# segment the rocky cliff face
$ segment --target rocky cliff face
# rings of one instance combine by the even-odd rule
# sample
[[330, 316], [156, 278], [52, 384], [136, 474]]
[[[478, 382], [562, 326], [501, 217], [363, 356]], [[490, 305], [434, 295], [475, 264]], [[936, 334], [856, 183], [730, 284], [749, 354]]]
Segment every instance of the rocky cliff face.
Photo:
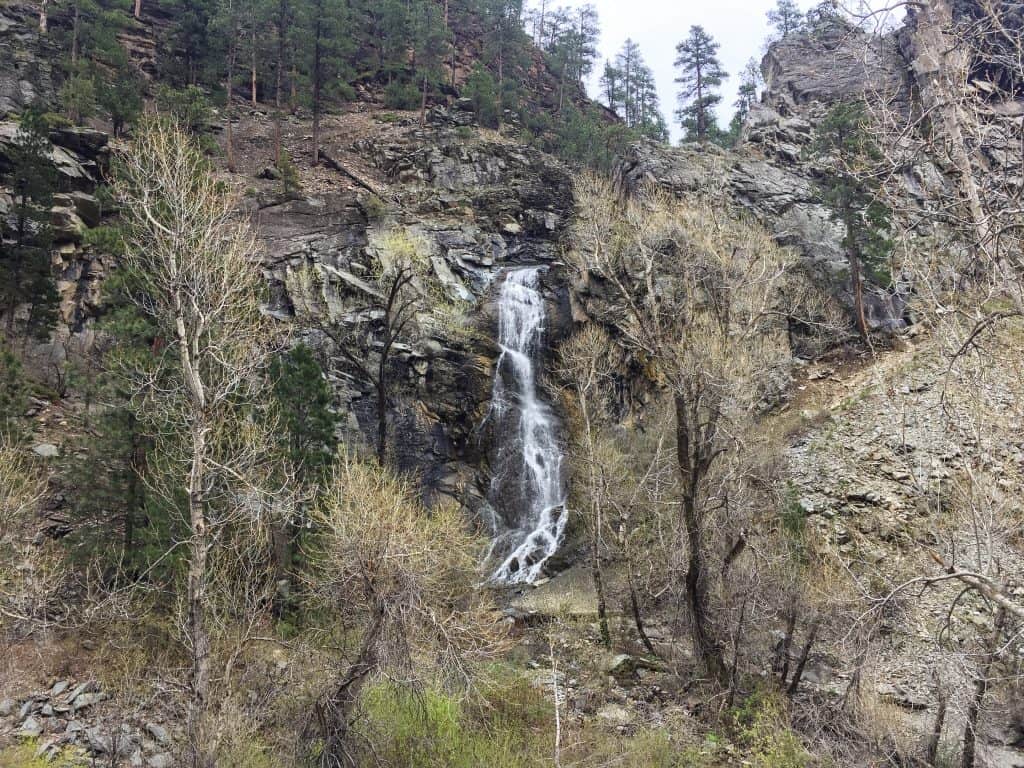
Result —
[[[615, 168], [615, 180], [622, 193], [631, 194], [649, 182], [680, 194], [697, 191], [712, 178], [741, 206], [752, 212], [775, 236], [780, 243], [796, 250], [817, 281], [847, 305], [852, 304], [846, 260], [841, 242], [844, 233], [822, 201], [816, 185], [824, 170], [807, 156], [816, 125], [834, 103], [861, 97], [866, 93], [878, 94], [896, 109], [906, 109], [910, 96], [911, 82], [896, 34], [869, 42], [865, 33], [838, 20], [788, 37], [772, 45], [762, 63], [766, 86], [761, 103], [750, 111], [738, 149], [726, 151], [711, 145], [670, 148], [649, 143], [634, 145]], [[894, 275], [897, 284], [890, 290], [871, 285], [865, 300], [868, 324], [875, 329], [898, 329], [906, 323], [906, 295], [908, 288], [900, 275]], [[919, 176], [935, 177], [934, 167], [929, 164], [910, 170]]]
[[[440, 288], [441, 296], [424, 289], [417, 331], [398, 342], [390, 373], [395, 392], [388, 419], [394, 460], [399, 467], [421, 477], [427, 498], [453, 497], [475, 510], [480, 506], [487, 483], [490, 436], [479, 428], [486, 412], [496, 351], [493, 297], [500, 274], [513, 265], [554, 264], [572, 212], [569, 171], [554, 159], [493, 132], [462, 125], [464, 113], [437, 109], [424, 129], [411, 119], [395, 121], [393, 114], [354, 113], [338, 117], [326, 130], [327, 169], [303, 181], [306, 192], [295, 199], [276, 200], [270, 182], [259, 187], [256, 219], [265, 248], [264, 267], [273, 292], [270, 310], [331, 361], [329, 373], [343, 411], [349, 413], [348, 434], [362, 441], [376, 429], [376, 393], [342, 358], [323, 326], [364, 329], [376, 338], [382, 328], [361, 310], [374, 303], [372, 273], [384, 256], [382, 242], [397, 233], [412, 240], [430, 263], [426, 281]], [[567, 317], [555, 266], [548, 283], [553, 318]], [[242, 126], [255, 147], [268, 126], [255, 123]], [[301, 142], [303, 125], [297, 124], [284, 141]]]

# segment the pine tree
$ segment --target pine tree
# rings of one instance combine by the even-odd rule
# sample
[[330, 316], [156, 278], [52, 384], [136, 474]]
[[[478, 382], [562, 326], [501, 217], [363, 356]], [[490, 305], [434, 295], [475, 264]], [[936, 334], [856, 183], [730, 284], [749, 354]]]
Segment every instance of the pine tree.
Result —
[[680, 105], [676, 113], [677, 120], [686, 131], [688, 140], [707, 141], [719, 133], [713, 109], [722, 100], [717, 90], [728, 75], [723, 69], [717, 57], [719, 45], [703, 27], [695, 25], [690, 28], [689, 36], [677, 45], [677, 57], [674, 65], [681, 71], [675, 81], [681, 85], [678, 97]]
[[97, 97], [97, 104], [101, 112], [105, 113], [111, 122], [114, 136], [120, 137], [125, 126], [134, 122], [142, 112], [142, 85], [140, 79], [128, 63], [114, 71], [112, 76], [100, 79]]
[[552, 15], [552, 38], [548, 51], [550, 59], [559, 78], [559, 95], [558, 110], [563, 109], [565, 102], [565, 90], [569, 83], [578, 84], [581, 88], [584, 79], [592, 72], [597, 55], [597, 43], [600, 33], [600, 28], [597, 13], [593, 6], [588, 4], [572, 10], [560, 9]]
[[0, 239], [0, 308], [7, 313], [6, 327], [8, 336], [13, 338], [17, 325], [16, 316], [21, 308], [27, 308], [27, 313], [21, 317], [21, 332], [39, 339], [46, 339], [56, 320], [59, 300], [51, 270], [50, 246], [52, 239], [50, 224], [50, 209], [56, 184], [56, 171], [49, 157], [51, 146], [48, 136], [48, 128], [40, 108], [31, 108], [23, 114], [15, 142], [9, 156], [12, 168], [8, 175], [14, 198], [12, 239]]
[[20, 423], [25, 414], [27, 406], [27, 389], [20, 360], [9, 348], [0, 343], [0, 440], [9, 441], [18, 438], [21, 434]]
[[462, 92], [464, 96], [472, 101], [475, 115], [478, 123], [486, 127], [496, 128], [500, 121], [497, 86], [493, 77], [487, 69], [478, 64], [467, 79]]
[[312, 351], [306, 345], [299, 345], [281, 355], [272, 362], [270, 369], [275, 406], [280, 418], [287, 447], [287, 458], [295, 470], [297, 479], [305, 484], [321, 480], [333, 463], [338, 442], [336, 432], [341, 416], [332, 410], [334, 396]]
[[751, 110], [757, 102], [759, 89], [762, 83], [762, 79], [759, 67], [754, 59], [750, 59], [747, 63], [740, 75], [740, 83], [736, 100], [734, 106], [736, 110], [730, 124], [729, 133], [733, 144], [738, 140], [744, 121]]
[[610, 61], [606, 61], [600, 81], [600, 85], [608, 107], [614, 112], [621, 115], [620, 107], [624, 99], [624, 72]]
[[421, 126], [426, 123], [426, 109], [431, 86], [440, 82], [443, 77], [444, 55], [446, 51], [446, 35], [443, 24], [443, 18], [437, 5], [431, 0], [421, 0], [415, 4], [413, 21], [414, 37], [414, 55], [416, 79], [421, 90], [420, 115]]
[[881, 159], [881, 154], [867, 128], [867, 117], [862, 102], [843, 102], [833, 107], [817, 127], [810, 151], [828, 167], [820, 186], [823, 202], [832, 209], [834, 218], [844, 227], [843, 247], [849, 264], [851, 285], [858, 329], [863, 339], [867, 342], [869, 333], [864, 307], [863, 284], [865, 271], [879, 283], [891, 279], [884, 270], [893, 247], [889, 235], [891, 212], [878, 198], [879, 181], [872, 171]]
[[313, 116], [312, 137], [312, 164], [317, 165], [320, 159], [321, 118], [325, 99], [340, 95], [340, 86], [348, 81], [348, 56], [351, 51], [350, 18], [348, 3], [343, 0], [307, 0], [302, 8], [304, 35], [307, 45], [304, 51], [307, 59], [306, 66], [310, 83]]
[[627, 127], [658, 141], [667, 140], [668, 132], [661, 110], [653, 73], [644, 61], [638, 45], [631, 39], [627, 39], [617, 56], [614, 65], [606, 63], [602, 84], [611, 109], [621, 117]]
[[783, 39], [801, 29], [804, 23], [804, 16], [795, 0], [777, 0], [776, 7], [767, 13], [767, 20], [774, 28], [779, 38]]

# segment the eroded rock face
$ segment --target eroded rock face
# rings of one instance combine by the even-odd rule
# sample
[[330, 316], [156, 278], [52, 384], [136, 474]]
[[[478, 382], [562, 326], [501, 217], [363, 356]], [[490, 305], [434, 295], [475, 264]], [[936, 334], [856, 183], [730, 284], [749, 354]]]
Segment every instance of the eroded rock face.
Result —
[[[376, 427], [376, 395], [353, 371], [319, 328], [326, 323], [378, 334], [380, 318], [364, 308], [380, 302], [372, 277], [388, 233], [398, 231], [415, 242], [455, 315], [444, 322], [430, 312], [438, 298], [424, 291], [419, 333], [396, 347], [390, 373], [394, 391], [389, 415], [390, 449], [395, 465], [420, 477], [426, 498], [453, 497], [474, 510], [482, 504], [489, 437], [478, 429], [486, 412], [496, 351], [493, 340], [495, 320], [491, 298], [501, 272], [516, 265], [554, 262], [573, 207], [569, 172], [554, 159], [521, 145], [485, 137], [473, 129], [409, 127], [358, 140], [348, 151], [372, 165], [372, 188], [322, 194], [265, 206], [256, 217], [265, 249], [265, 271], [271, 286], [271, 314], [296, 325], [307, 343], [322, 348], [332, 363], [328, 373], [343, 409], [349, 413], [348, 436], [365, 443]], [[567, 307], [558, 275], [552, 272], [545, 282], [557, 329], [564, 330]]]
[[805, 31], [789, 35], [771, 46], [762, 63], [767, 93], [766, 102], [780, 111], [796, 113], [804, 106], [816, 102], [827, 104], [859, 97], [868, 91], [891, 94], [905, 104], [909, 93], [905, 61], [901, 53], [898, 36], [893, 34], [869, 40], [868, 33], [842, 20], [837, 19], [822, 22]]
[[[767, 86], [762, 102], [750, 111], [739, 147], [728, 151], [712, 145], [686, 145], [674, 148], [647, 142], [632, 146], [614, 169], [615, 183], [621, 194], [635, 194], [643, 184], [654, 184], [680, 195], [706, 191], [709, 184], [719, 185], [738, 205], [750, 211], [782, 245], [792, 248], [824, 290], [852, 308], [853, 298], [849, 283], [849, 267], [842, 244], [843, 229], [823, 202], [819, 186], [825, 169], [809, 156], [815, 127], [834, 103], [862, 96], [867, 91], [890, 94], [892, 104], [905, 105], [910, 97], [907, 69], [894, 34], [869, 45], [863, 32], [842, 22], [834, 22], [788, 37], [772, 45], [762, 64]], [[898, 274], [895, 287], [865, 286], [865, 314], [872, 329], [897, 329], [906, 325], [906, 287]], [[907, 194], [932, 192], [942, 177], [933, 166], [925, 162], [905, 171]]]
[[51, 75], [51, 62], [57, 60], [58, 54], [48, 46], [44, 39], [41, 43], [37, 34], [39, 9], [37, 5], [21, 2], [13, 2], [0, 6], [0, 60], [3, 64], [0, 68], [0, 117], [19, 112], [37, 101], [50, 102], [55, 91]]

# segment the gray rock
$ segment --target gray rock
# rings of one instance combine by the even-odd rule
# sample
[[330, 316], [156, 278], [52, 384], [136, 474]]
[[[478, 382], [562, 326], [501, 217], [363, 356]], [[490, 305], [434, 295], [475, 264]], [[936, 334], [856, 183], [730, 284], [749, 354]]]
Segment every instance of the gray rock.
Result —
[[171, 768], [174, 764], [174, 758], [168, 753], [159, 753], [146, 758], [146, 765], [150, 768]]
[[596, 717], [611, 724], [618, 725], [625, 725], [629, 723], [633, 720], [633, 716], [631, 712], [622, 705], [613, 703], [608, 703], [598, 709], [596, 713]]
[[87, 708], [106, 700], [107, 696], [101, 692], [85, 693], [80, 694], [72, 700], [71, 705], [75, 710], [79, 710]]
[[55, 445], [47, 443], [40, 443], [32, 447], [33, 452], [39, 456], [45, 458], [55, 458], [60, 455], [60, 451]]
[[41, 723], [33, 717], [29, 716], [22, 724], [18, 732], [18, 735], [23, 738], [38, 738], [43, 732], [43, 727]]
[[18, 704], [12, 699], [4, 699], [0, 701], [0, 717], [7, 717], [13, 714]]
[[54, 684], [49, 693], [50, 697], [57, 697], [64, 693], [70, 686], [70, 681], [66, 680], [61, 680]]
[[74, 152], [86, 158], [95, 159], [107, 147], [109, 136], [101, 131], [85, 127], [62, 127], [51, 131], [49, 138], [54, 144]]
[[145, 729], [159, 745], [167, 746], [170, 742], [170, 736], [166, 728], [158, 724], [150, 722], [145, 725]]

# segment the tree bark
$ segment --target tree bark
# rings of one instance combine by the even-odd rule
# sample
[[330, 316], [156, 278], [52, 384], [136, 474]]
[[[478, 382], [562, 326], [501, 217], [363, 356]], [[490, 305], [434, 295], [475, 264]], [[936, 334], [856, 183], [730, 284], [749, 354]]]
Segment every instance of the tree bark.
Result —
[[327, 768], [349, 764], [345, 748], [352, 713], [363, 685], [377, 665], [377, 646], [384, 628], [385, 607], [379, 604], [375, 609], [373, 619], [363, 637], [358, 654], [331, 693], [317, 704], [316, 715], [323, 744], [319, 763]]
[[251, 22], [251, 32], [250, 43], [251, 47], [250, 54], [251, 86], [251, 106], [257, 107], [257, 74], [256, 25], [255, 10], [253, 10], [253, 16]]
[[787, 695], [790, 697], [794, 696], [798, 691], [809, 655], [816, 639], [820, 624], [820, 619], [816, 618], [812, 623], [795, 670], [792, 680], [787, 690]]
[[998, 655], [999, 643], [1006, 620], [1007, 612], [1005, 608], [1000, 607], [996, 615], [993, 631], [986, 646], [985, 655], [975, 681], [975, 690], [967, 712], [964, 732], [961, 768], [975, 768], [976, 760], [977, 731], [984, 700], [989, 688], [991, 672]]
[[683, 488], [682, 510], [688, 561], [684, 584], [695, 654], [710, 675], [722, 682], [728, 683], [720, 645], [714, 638], [710, 626], [706, 577], [706, 566], [703, 549], [703, 516], [699, 508], [698, 496], [705, 465], [711, 459], [703, 454], [711, 447], [704, 444], [701, 435], [692, 435], [688, 422], [689, 403], [681, 394], [674, 397], [676, 420], [676, 439], [677, 461]]
[[929, 766], [937, 767], [938, 761], [938, 754], [947, 711], [948, 699], [942, 687], [937, 674], [937, 695], [938, 703], [937, 710], [931, 734], [926, 749], [926, 761]]
[[314, 61], [313, 70], [313, 115], [312, 138], [313, 143], [312, 154], [312, 163], [315, 167], [319, 162], [321, 95], [321, 82], [322, 74], [321, 70], [322, 10], [318, 2], [314, 11], [317, 15], [315, 23]]

